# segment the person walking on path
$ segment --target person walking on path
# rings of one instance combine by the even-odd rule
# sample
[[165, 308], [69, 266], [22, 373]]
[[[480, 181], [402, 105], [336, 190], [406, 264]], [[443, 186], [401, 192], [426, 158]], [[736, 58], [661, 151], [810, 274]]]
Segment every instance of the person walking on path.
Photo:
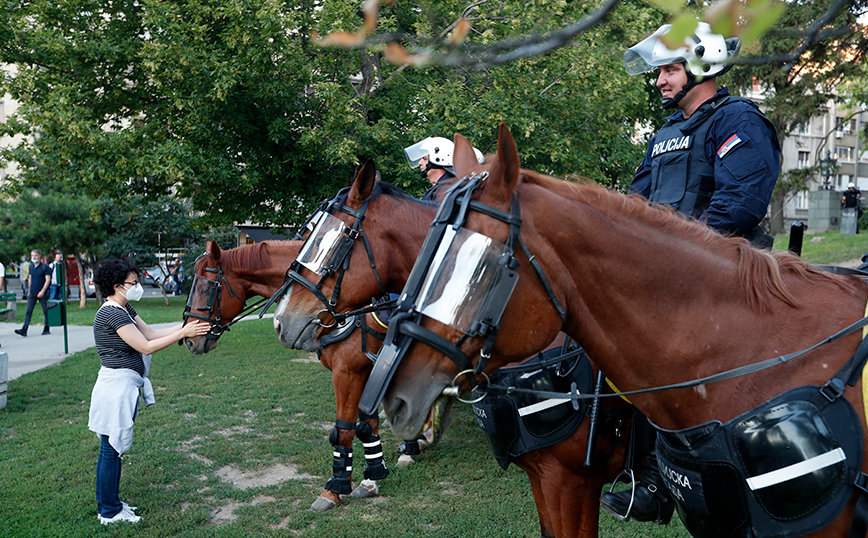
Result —
[[45, 325], [42, 334], [46, 335], [50, 334], [47, 312], [48, 289], [51, 282], [51, 278], [52, 270], [48, 265], [41, 262], [41, 251], [37, 249], [31, 250], [31, 262], [28, 280], [29, 280], [27, 304], [26, 312], [23, 327], [13, 332], [26, 338], [34, 307], [38, 300], [43, 312]]
[[52, 270], [51, 283], [49, 287], [49, 300], [62, 300], [62, 296], [61, 296], [63, 284], [60, 280], [60, 275], [62, 271], [63, 257], [61, 253], [57, 252], [55, 255], [55, 260], [49, 265]]
[[100, 450], [96, 470], [96, 489], [97, 517], [102, 524], [121, 522], [138, 523], [142, 518], [133, 512], [137, 509], [120, 500], [119, 489], [123, 455], [132, 446], [133, 424], [139, 410], [140, 393], [146, 405], [155, 403], [153, 389], [148, 377], [152, 354], [184, 339], [204, 335], [210, 330], [210, 325], [199, 320], [162, 329], [154, 329], [144, 322], [129, 302], [141, 300], [144, 291], [139, 281], [141, 272], [133, 263], [126, 260], [112, 259], [103, 262], [95, 272], [95, 284], [106, 299], [95, 315], [93, 333], [101, 366], [91, 397], [88, 428], [97, 434], [100, 441]]

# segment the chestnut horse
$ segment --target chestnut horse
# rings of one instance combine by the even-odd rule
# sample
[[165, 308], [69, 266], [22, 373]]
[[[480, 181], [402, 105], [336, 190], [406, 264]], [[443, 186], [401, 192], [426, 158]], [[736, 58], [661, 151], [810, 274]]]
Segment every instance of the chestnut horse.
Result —
[[[188, 312], [184, 317], [194, 316], [212, 323], [212, 334], [183, 340], [187, 348], [193, 354], [207, 353], [212, 350], [227, 325], [232, 323], [245, 308], [246, 301], [257, 296], [268, 298], [275, 294], [283, 285], [286, 270], [295, 259], [302, 245], [302, 241], [269, 241], [222, 251], [215, 241], [207, 243], [206, 253], [195, 264], [194, 282], [188, 301]], [[358, 415], [358, 403], [362, 390], [373, 363], [362, 351], [362, 337], [366, 338], [366, 347], [378, 350], [382, 342], [368, 332], [354, 330], [347, 338], [324, 347], [319, 355], [320, 362], [332, 372], [338, 420], [355, 423]], [[317, 509], [326, 509], [340, 504], [340, 496], [326, 489], [313, 505]], [[365, 479], [352, 493], [360, 498], [378, 494], [377, 481]], [[355, 432], [351, 430], [340, 430], [339, 444], [351, 451]], [[379, 419], [373, 418], [366, 421], [371, 427], [373, 435], [378, 435]], [[366, 322], [370, 325], [374, 323], [370, 313]], [[214, 293], [208, 305], [212, 289]]]
[[[861, 358], [860, 335], [851, 331], [864, 323], [868, 290], [862, 278], [823, 272], [790, 253], [773, 253], [752, 249], [744, 239], [725, 237], [700, 223], [649, 205], [642, 198], [625, 196], [591, 184], [570, 183], [520, 169], [518, 151], [509, 130], [501, 124], [496, 155], [482, 166], [472, 162], [472, 147], [462, 136], [456, 134], [455, 167], [458, 172], [481, 174], [462, 227], [504, 243], [515, 226], [493, 216], [520, 210], [520, 235], [549, 279], [551, 294], [535, 279], [523, 250], [516, 248], [520, 277], [502, 313], [501, 324], [489, 361], [508, 361], [541, 350], [561, 328], [576, 340], [621, 391], [628, 392], [677, 384], [673, 389], [631, 394], [629, 399], [659, 428], [658, 451], [672, 445], [675, 436], [691, 451], [730, 425], [753, 425], [739, 441], [749, 448], [758, 438], [772, 447], [785, 438], [786, 464], [775, 461], [782, 452], [756, 451], [766, 457], [765, 484], [750, 483], [760, 475], [747, 472], [755, 462], [748, 459], [737, 472], [738, 494], [704, 489], [705, 495], [722, 501], [702, 507], [717, 514], [717, 521], [732, 524], [732, 536], [759, 536], [764, 516], [750, 507], [750, 518], [743, 520], [734, 511], [728, 523], [725, 518], [741, 498], [753, 508], [764, 491], [797, 496], [803, 504], [822, 491], [791, 485], [821, 476], [828, 462], [816, 463], [814, 458], [791, 464], [790, 457], [801, 455], [801, 447], [787, 444], [800, 435], [777, 429], [762, 419], [787, 423], [797, 414], [775, 415], [793, 405], [777, 396], [805, 385], [818, 401], [830, 400], [846, 418], [847, 436], [839, 436], [836, 465], [850, 465], [835, 494], [840, 503], [821, 524], [809, 517], [804, 528], [789, 535], [844, 536], [853, 521], [860, 490], [851, 483], [865, 467], [863, 398], [858, 366], [850, 372], [848, 358]], [[452, 384], [458, 368], [438, 350], [415, 340], [402, 355], [390, 356], [394, 372], [382, 402], [395, 432], [404, 437], [417, 432], [429, 404]], [[422, 315], [419, 326], [453, 343], [464, 333]], [[725, 534], [719, 527], [692, 526], [696, 515], [679, 504], [679, 513], [690, 531], [703, 537]], [[685, 481], [707, 474], [678, 474], [662, 467], [669, 490], [689, 494]], [[768, 368], [704, 383], [706, 377], [764, 361]], [[459, 351], [473, 358], [486, 343], [480, 336], [462, 339]], [[678, 456], [684, 469], [693, 469], [690, 458]], [[567, 316], [563, 322], [553, 305], [562, 304]], [[780, 406], [751, 414], [768, 401]], [[382, 390], [370, 385], [362, 399], [363, 410], [370, 391]], [[840, 371], [855, 389], [834, 378]], [[810, 441], [832, 442], [818, 433]], [[403, 333], [402, 324], [394, 321], [396, 335]], [[383, 351], [371, 379], [378, 376]], [[815, 406], [799, 399], [800, 408]], [[774, 524], [790, 524], [784, 517]], [[844, 441], [855, 443], [845, 450]]]
[[[333, 312], [351, 311], [370, 303], [370, 299], [387, 291], [400, 291], [406, 282], [438, 206], [418, 201], [391, 185], [377, 180], [375, 167], [370, 162], [361, 169], [343, 203], [355, 214], [365, 211], [360, 231], [367, 239], [370, 251], [357, 244], [353, 246], [343, 272], [324, 279], [299, 265], [299, 276], [317, 283], [324, 297], [334, 299]], [[531, 483], [543, 537], [597, 537], [599, 518], [599, 496], [603, 485], [617, 474], [623, 461], [623, 444], [599, 435], [590, 469], [583, 466], [583, 457], [587, 446], [589, 421], [584, 420], [569, 438], [557, 444], [531, 451], [516, 459], [515, 463], [526, 472]], [[285, 346], [305, 345], [301, 349], [313, 349], [326, 305], [303, 287], [297, 281], [280, 302], [275, 315], [275, 326]], [[341, 219], [349, 229], [356, 219], [348, 212], [335, 211], [333, 216]], [[544, 348], [522, 355], [514, 353], [503, 362], [519, 362]], [[546, 347], [557, 340], [558, 333], [558, 329], [545, 333]], [[421, 423], [412, 435], [403, 439], [414, 439], [423, 429]], [[532, 327], [537, 322], [530, 316], [524, 320]], [[342, 283], [338, 294], [333, 293], [338, 279]], [[622, 408], [627, 405], [620, 402], [611, 404]], [[429, 410], [434, 405], [436, 398], [428, 403]]]

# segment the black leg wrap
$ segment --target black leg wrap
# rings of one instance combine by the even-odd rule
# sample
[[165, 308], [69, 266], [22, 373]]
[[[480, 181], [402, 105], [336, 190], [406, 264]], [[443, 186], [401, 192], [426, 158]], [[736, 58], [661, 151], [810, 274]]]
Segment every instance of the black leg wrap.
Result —
[[366, 461], [366, 466], [364, 472], [364, 479], [379, 480], [385, 479], [388, 475], [389, 471], [385, 465], [380, 437], [375, 435], [371, 435], [366, 439], [359, 438], [363, 442]]
[[341, 446], [335, 446], [333, 456], [333, 476], [326, 482], [325, 489], [339, 495], [348, 494], [352, 491], [351, 483], [352, 469], [352, 452], [345, 447]]
[[373, 434], [373, 429], [371, 425], [367, 422], [363, 421], [359, 421], [355, 426], [356, 435], [362, 442], [366, 442]]
[[418, 455], [422, 452], [419, 445], [418, 440], [406, 440], [398, 447], [398, 452], [409, 456]]

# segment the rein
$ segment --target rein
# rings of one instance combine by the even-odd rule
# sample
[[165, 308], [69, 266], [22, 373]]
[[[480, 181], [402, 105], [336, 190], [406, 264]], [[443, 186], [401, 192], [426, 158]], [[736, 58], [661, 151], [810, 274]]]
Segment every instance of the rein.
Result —
[[[757, 363], [746, 365], [694, 380], [655, 387], [630, 391], [599, 395], [599, 397], [621, 397], [694, 387], [735, 378], [751, 374], [789, 361], [868, 326], [868, 317], [865, 317], [820, 342], [802, 350], [763, 361]], [[578, 408], [580, 401], [594, 399], [596, 395], [584, 395], [574, 391], [563, 393], [508, 387], [502, 390], [488, 387], [489, 391], [494, 394], [531, 394], [541, 398], [559, 398], [572, 400], [574, 408]], [[839, 396], [843, 391], [843, 383], [836, 383], [834, 378], [821, 389], [821, 393], [830, 400]], [[849, 365], [863, 363], [868, 356], [868, 348], [861, 346], [856, 354], [848, 361]]]

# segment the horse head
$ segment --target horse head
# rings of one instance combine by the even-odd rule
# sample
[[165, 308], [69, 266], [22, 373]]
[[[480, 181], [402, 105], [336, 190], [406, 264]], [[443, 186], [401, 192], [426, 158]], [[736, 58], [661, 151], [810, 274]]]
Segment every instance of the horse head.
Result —
[[[523, 251], [515, 241], [517, 216], [510, 217], [513, 208], [512, 195], [522, 176], [515, 141], [505, 125], [500, 126], [497, 153], [482, 166], [471, 166], [472, 146], [457, 134], [455, 156], [456, 171], [471, 171], [454, 189], [467, 188], [474, 202], [488, 207], [492, 211], [478, 212], [479, 205], [447, 199], [437, 219], [448, 218], [452, 205], [462, 221], [458, 232], [451, 222], [432, 223], [432, 234], [439, 230], [452, 242], [444, 247], [444, 240], [421, 253], [417, 266], [427, 273], [416, 280], [424, 284], [409, 293], [419, 314], [414, 320], [401, 321], [393, 334], [414, 335], [406, 346], [382, 401], [394, 431], [404, 439], [418, 434], [434, 401], [447, 389], [456, 385], [462, 393], [483, 373], [492, 371], [508, 363], [519, 361], [546, 347], [556, 336], [562, 324], [558, 312], [545, 300], [546, 294]], [[485, 260], [503, 262], [508, 253], [516, 260], [486, 274]], [[510, 293], [517, 280], [527, 284], [521, 293]], [[385, 363], [390, 361], [387, 349], [380, 359]], [[502, 215], [507, 221], [492, 218], [491, 214]], [[415, 269], [405, 292], [412, 287]], [[375, 384], [379, 381], [373, 376], [369, 388]], [[502, 315], [507, 308], [513, 315]], [[421, 259], [430, 254], [429, 263]]]
[[301, 243], [297, 241], [274, 241], [245, 245], [223, 252], [216, 241], [209, 241], [206, 246], [206, 252], [198, 258], [194, 266], [193, 281], [185, 310], [185, 319], [192, 317], [212, 324], [212, 331], [203, 336], [184, 339], [184, 343], [190, 352], [196, 354], [207, 353], [215, 347], [218, 339], [247, 307], [247, 300], [253, 296], [270, 297], [280, 289], [285, 270], [298, 253]]
[[400, 292], [409, 273], [436, 207], [415, 200], [390, 184], [379, 181], [374, 161], [368, 161], [360, 170], [351, 187], [344, 189], [322, 206], [310, 222], [307, 239], [289, 273], [292, 283], [279, 304], [275, 316], [275, 329], [284, 346], [308, 351], [316, 351], [319, 338], [335, 326], [335, 315], [361, 308], [391, 292]]

